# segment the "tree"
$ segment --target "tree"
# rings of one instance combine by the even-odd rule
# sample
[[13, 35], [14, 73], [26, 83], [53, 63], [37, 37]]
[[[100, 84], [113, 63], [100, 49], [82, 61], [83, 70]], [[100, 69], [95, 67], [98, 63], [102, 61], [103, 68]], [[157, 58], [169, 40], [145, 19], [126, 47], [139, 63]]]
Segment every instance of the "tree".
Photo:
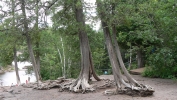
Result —
[[40, 0], [36, 0], [36, 2], [34, 2], [35, 6], [35, 11], [34, 11], [36, 15], [35, 18], [34, 32], [35, 42], [35, 47], [36, 47], [34, 51], [35, 55], [36, 64], [37, 70], [39, 74], [39, 78], [41, 81], [42, 77], [41, 79], [40, 68], [40, 43], [39, 45], [40, 40], [40, 36], [39, 23], [39, 6]]
[[26, 10], [25, 5], [25, 1], [24, 0], [20, 0], [22, 13], [23, 17], [24, 32], [25, 37], [26, 35], [27, 46], [28, 44], [28, 49], [31, 59], [33, 66], [33, 67], [35, 74], [37, 82], [40, 80], [39, 72], [37, 66], [36, 61], [34, 55], [34, 53], [32, 47], [31, 37], [29, 33], [28, 21], [27, 20], [26, 13], [25, 8]]
[[[19, 84], [21, 84], [20, 77], [19, 77], [19, 73], [18, 73], [18, 65], [17, 65], [17, 50], [16, 50], [16, 43], [14, 44], [14, 48], [13, 49], [14, 49], [14, 63], [15, 63], [16, 80], [17, 79], [17, 84], [19, 85]], [[15, 30], [15, 3], [14, 0], [12, 0], [12, 16], [14, 17], [12, 18], [12, 30]], [[15, 41], [16, 42], [16, 41]]]
[[[112, 39], [110, 34], [111, 34], [108, 23], [109, 17], [106, 15], [110, 12], [108, 10], [107, 12], [105, 11], [110, 7], [105, 5], [110, 2], [105, 1], [102, 1], [98, 0], [96, 1], [97, 5], [98, 13], [100, 17], [104, 34], [105, 39], [108, 52], [110, 61], [111, 63], [112, 68], [115, 82], [116, 82], [117, 90], [116, 88], [116, 93], [124, 92], [131, 91], [133, 94], [133, 91], [137, 91], [135, 93], [142, 95], [153, 95], [151, 94], [155, 91], [150, 87], [148, 87], [142, 84], [140, 84], [134, 79], [131, 76], [126, 69], [122, 60], [121, 54], [119, 48], [119, 47], [115, 38], [115, 30], [113, 25], [113, 27], [114, 33], [112, 33], [114, 38], [113, 38], [115, 46], [115, 47], [113, 46]], [[126, 78], [128, 82], [123, 78], [121, 71], [122, 68], [123, 74], [124, 72]], [[121, 84], [122, 84], [127, 88], [124, 90], [122, 90], [122, 88]], [[120, 64], [121, 70], [119, 67], [119, 63]], [[114, 1], [113, 3], [115, 3]], [[109, 90], [108, 92], [110, 92]], [[118, 61], [119, 59], [119, 62]]]
[[145, 67], [146, 62], [147, 58], [148, 55], [146, 55], [147, 49], [148, 48], [152, 46], [157, 46], [160, 44], [160, 40], [158, 37], [157, 33], [155, 32], [156, 28], [154, 26], [154, 9], [151, 4], [150, 1], [144, 1], [144, 2], [136, 0], [137, 1], [125, 1], [127, 2], [121, 1], [117, 4], [116, 5], [116, 10], [115, 12], [119, 17], [114, 16], [116, 21], [115, 22], [115, 23], [119, 23], [119, 25], [116, 25], [117, 34], [119, 43], [121, 48], [126, 49], [130, 48], [130, 46], [131, 46], [133, 53], [137, 55], [136, 57], [137, 59], [137, 67]]
[[10, 0], [12, 1], [2, 2], [5, 3], [9, 4], [8, 9], [3, 12], [7, 14], [6, 15], [2, 17], [2, 26], [3, 26], [1, 35], [3, 36], [4, 40], [8, 40], [6, 41], [2, 41], [1, 43], [2, 45], [1, 50], [2, 52], [4, 48], [9, 48], [4, 50], [6, 51], [3, 53], [5, 54], [1, 54], [6, 56], [1, 58], [7, 61], [5, 61], [1, 61], [5, 64], [6, 67], [6, 62], [8, 63], [7, 64], [11, 64], [12, 62], [12, 60], [7, 60], [8, 57], [9, 59], [9, 56], [7, 52], [11, 52], [13, 54], [10, 57], [14, 56], [13, 57], [13, 58], [15, 65], [15, 70], [17, 82], [18, 86], [21, 82], [20, 81], [20, 77], [19, 77], [17, 61], [18, 61], [17, 56], [17, 51], [16, 47], [18, 47], [19, 41], [21, 39], [22, 39], [19, 34], [20, 32], [18, 28], [18, 22], [16, 18], [15, 20], [15, 16], [17, 19], [18, 15], [17, 13], [16, 15], [16, 6], [14, 0]]
[[176, 49], [177, 45], [176, 44], [176, 31], [177, 31], [176, 27], [176, 23], [177, 19], [175, 18], [176, 14], [176, 9], [177, 9], [175, 0], [160, 0], [158, 1], [151, 1], [150, 3], [153, 10], [153, 12], [151, 15], [152, 23], [155, 29], [155, 32], [160, 40], [159, 43], [160, 45], [157, 46], [157, 45], [150, 47], [149, 47], [148, 51], [150, 51], [146, 54], [150, 55], [147, 57], [148, 61], [148, 66], [149, 66], [145, 72], [144, 75], [150, 77], [170, 78], [172, 78], [172, 79], [177, 77], [177, 71], [176, 60], [177, 62]]
[[[77, 0], [75, 1], [76, 3], [74, 7], [75, 15], [76, 20], [78, 24], [77, 29], [78, 29], [80, 45], [81, 57], [81, 69], [80, 74], [78, 78], [72, 85], [70, 88], [70, 90], [72, 90], [76, 92], [78, 92], [80, 90], [80, 86], [83, 91], [84, 92], [91, 89], [92, 91], [92, 89], [89, 84], [89, 80], [92, 75], [93, 75], [94, 78], [98, 81], [100, 80], [97, 76], [94, 70], [93, 64], [92, 57], [89, 44], [88, 37], [85, 31], [85, 22], [84, 17], [82, 4], [81, 0]], [[83, 27], [80, 27], [81, 26]]]

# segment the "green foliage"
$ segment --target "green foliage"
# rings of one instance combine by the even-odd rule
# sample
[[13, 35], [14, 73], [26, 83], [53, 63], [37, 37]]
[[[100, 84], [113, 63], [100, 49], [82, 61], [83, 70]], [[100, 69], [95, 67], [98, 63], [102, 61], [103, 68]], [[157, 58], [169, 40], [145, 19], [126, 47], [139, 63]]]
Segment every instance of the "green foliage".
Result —
[[0, 32], [0, 62], [3, 67], [5, 67], [10, 64], [12, 63], [13, 59], [13, 47], [12, 42], [14, 45], [14, 40], [13, 42], [14, 38], [12, 38], [14, 37], [10, 38], [11, 36], [9, 34], [2, 32]]
[[0, 55], [0, 65], [4, 67], [8, 66], [6, 65], [11, 65], [11, 64], [13, 60], [13, 53], [12, 49], [8, 50], [10, 49], [2, 49], [1, 47], [0, 52], [1, 52]]
[[176, 61], [177, 63], [176, 50], [177, 47], [176, 42], [176, 30], [177, 32], [176, 25], [177, 19], [175, 18], [177, 14], [176, 11], [177, 11], [177, 7], [175, 1], [176, 0], [145, 0], [147, 1], [140, 0], [132, 1], [124, 0], [116, 3], [115, 11], [115, 15], [110, 18], [110, 22], [117, 22], [116, 27], [118, 33], [116, 34], [118, 35], [117, 39], [121, 48], [126, 50], [130, 48], [130, 45], [132, 50], [132, 55], [135, 55], [136, 51], [140, 48], [142, 49], [145, 54], [146, 66], [150, 66], [143, 75], [153, 77], [170, 78], [177, 77], [176, 74]]
[[176, 55], [172, 55], [176, 53], [175, 52], [169, 48], [160, 48], [158, 49], [157, 49], [155, 53], [151, 54], [148, 58], [148, 63], [151, 67], [146, 70], [143, 75], [145, 76], [152, 77], [168, 78], [173, 78], [177, 77], [177, 70], [176, 70], [177, 68], [176, 63], [177, 65], [176, 60], [177, 62]]
[[[156, 48], [155, 52], [154, 52], [148, 56], [148, 62], [150, 67], [151, 65], [151, 70], [147, 70], [144, 74], [146, 76], [154, 77], [169, 78], [176, 78], [177, 76], [177, 65], [176, 67], [177, 58], [176, 53], [177, 49], [176, 49], [177, 47], [175, 39], [176, 39], [176, 32], [177, 30], [175, 25], [177, 20], [175, 17], [177, 14], [175, 13], [176, 9], [175, 2], [174, 0], [169, 0], [165, 2], [161, 1], [154, 5], [157, 9], [155, 11], [154, 9], [155, 23], [157, 23], [158, 29], [157, 27], [157, 32], [159, 35], [159, 39], [160, 37], [162, 41], [160, 47], [156, 47]], [[151, 49], [152, 51], [152, 48]]]

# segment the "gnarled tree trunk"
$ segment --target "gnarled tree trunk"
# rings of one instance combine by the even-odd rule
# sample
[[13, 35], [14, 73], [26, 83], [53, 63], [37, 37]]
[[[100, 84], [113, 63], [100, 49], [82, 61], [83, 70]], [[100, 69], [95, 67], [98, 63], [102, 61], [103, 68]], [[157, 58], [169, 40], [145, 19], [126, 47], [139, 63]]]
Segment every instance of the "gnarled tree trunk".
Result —
[[88, 37], [85, 31], [85, 22], [84, 17], [82, 4], [81, 0], [77, 0], [75, 1], [80, 3], [77, 3], [82, 5], [76, 6], [75, 7], [75, 14], [76, 20], [78, 23], [79, 24], [78, 29], [80, 45], [81, 57], [81, 69], [80, 74], [77, 80], [71, 85], [70, 90], [73, 90], [75, 92], [80, 92], [82, 90], [84, 93], [87, 89], [88, 90], [92, 91], [94, 89], [88, 84], [90, 83], [88, 83], [91, 76], [93, 75], [94, 78], [99, 81], [100, 80], [95, 73], [93, 65], [91, 53], [89, 44]]

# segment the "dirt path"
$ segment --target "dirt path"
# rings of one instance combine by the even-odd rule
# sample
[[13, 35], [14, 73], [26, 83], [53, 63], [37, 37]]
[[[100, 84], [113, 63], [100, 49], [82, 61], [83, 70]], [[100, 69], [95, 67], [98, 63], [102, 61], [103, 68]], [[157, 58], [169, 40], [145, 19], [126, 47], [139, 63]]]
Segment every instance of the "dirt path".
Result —
[[[149, 85], [155, 88], [155, 92], [152, 96], [148, 97], [134, 97], [126, 95], [115, 95], [107, 96], [103, 95], [104, 89], [102, 90], [98, 90], [92, 93], [88, 93], [84, 94], [76, 93], [62, 92], [58, 92], [58, 89], [42, 90], [36, 90], [29, 88], [24, 88], [20, 86], [16, 87], [13, 87], [11, 90], [10, 87], [0, 87], [0, 100], [177, 100], [177, 82], [172, 80], [166, 79], [149, 78], [145, 78], [139, 75], [133, 75], [134, 78], [141, 83]], [[102, 75], [101, 77], [112, 79], [113, 79], [113, 76], [111, 75]]]

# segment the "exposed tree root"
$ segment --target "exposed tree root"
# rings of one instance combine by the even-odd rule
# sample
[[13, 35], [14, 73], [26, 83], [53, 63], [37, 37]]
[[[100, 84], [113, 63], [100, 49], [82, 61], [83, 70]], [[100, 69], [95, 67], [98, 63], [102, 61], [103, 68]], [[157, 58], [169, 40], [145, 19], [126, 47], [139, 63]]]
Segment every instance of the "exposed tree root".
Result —
[[94, 87], [88, 84], [88, 79], [87, 81], [84, 77], [83, 79], [79, 79], [74, 83], [71, 85], [69, 90], [75, 92], [80, 92], [84, 93], [88, 91], [91, 92], [92, 92], [96, 89], [92, 88]]
[[139, 88], [141, 87], [136, 87], [132, 88], [126, 87], [122, 89], [107, 90], [104, 92], [104, 95], [113, 95], [122, 94], [126, 94], [132, 96], [140, 96], [144, 97], [152, 95], [154, 93], [154, 89], [148, 86], [142, 86], [144, 87]]
[[[61, 92], [66, 91], [66, 92], [83, 93], [92, 92], [96, 90], [105, 89], [116, 88], [116, 84], [114, 80], [106, 79], [101, 79], [101, 81], [91, 81], [90, 84], [85, 80], [78, 79], [80, 80], [70, 79], [59, 78], [56, 80], [49, 80], [36, 84], [38, 83], [34, 83], [24, 84], [22, 86], [27, 88], [31, 88], [39, 90], [47, 90], [53, 88], [59, 88], [59, 90], [57, 91]], [[135, 86], [130, 88], [131, 87], [126, 87], [118, 89], [107, 90], [102, 94], [106, 95], [110, 95], [125, 94], [133, 96], [149, 96], [153, 94], [154, 90], [154, 89], [148, 86], [145, 86], [141, 84], [140, 83], [141, 87], [137, 86], [136, 88]]]
[[92, 92], [96, 90], [97, 89], [104, 89], [108, 88], [112, 86], [113, 87], [115, 86], [115, 82], [112, 80], [107, 79], [103, 79], [100, 81], [91, 81], [91, 85], [85, 80], [78, 79], [80, 80], [70, 79], [59, 78], [56, 80], [49, 80], [41, 82], [37, 84], [38, 83], [34, 83], [22, 84], [23, 87], [27, 88], [31, 88], [39, 90], [45, 90], [53, 88], [59, 88], [59, 92], [66, 91], [74, 92], [79, 93]]

